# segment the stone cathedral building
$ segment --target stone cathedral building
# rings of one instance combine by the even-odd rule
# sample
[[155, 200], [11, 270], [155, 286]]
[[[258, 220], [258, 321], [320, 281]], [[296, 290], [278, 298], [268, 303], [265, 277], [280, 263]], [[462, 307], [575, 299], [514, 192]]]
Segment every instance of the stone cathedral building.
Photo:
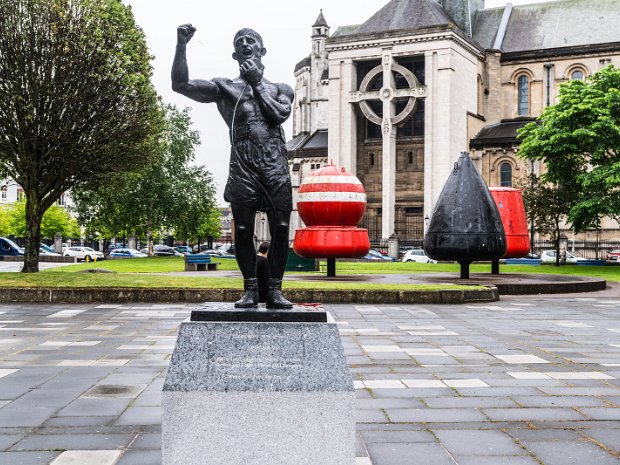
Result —
[[[561, 0], [545, 3], [485, 9], [484, 0], [392, 0], [362, 24], [338, 27], [333, 33], [322, 11], [312, 27], [310, 55], [300, 61], [295, 67], [296, 91], [293, 114], [293, 136], [288, 145], [293, 186], [298, 186], [311, 171], [332, 161], [357, 175], [367, 190], [368, 206], [363, 226], [368, 228], [372, 239], [385, 239], [394, 234], [403, 239], [422, 239], [425, 223], [460, 152], [468, 150], [485, 180], [490, 186], [511, 186], [530, 171], [539, 172], [540, 166], [523, 162], [514, 156], [518, 146], [516, 130], [537, 118], [545, 107], [555, 102], [561, 84], [572, 79], [583, 79], [609, 64], [620, 65], [620, 0]], [[607, 222], [604, 226], [607, 237], [620, 238], [617, 223]]]

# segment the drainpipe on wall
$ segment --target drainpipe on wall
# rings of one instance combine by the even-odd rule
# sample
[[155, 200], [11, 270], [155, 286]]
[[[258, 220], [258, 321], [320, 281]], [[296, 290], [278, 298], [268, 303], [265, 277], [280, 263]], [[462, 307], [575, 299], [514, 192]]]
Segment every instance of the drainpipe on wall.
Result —
[[552, 63], [546, 63], [545, 62], [544, 67], [546, 70], [546, 105], [547, 107], [551, 105], [551, 74], [551, 70], [554, 66], [554, 64]]

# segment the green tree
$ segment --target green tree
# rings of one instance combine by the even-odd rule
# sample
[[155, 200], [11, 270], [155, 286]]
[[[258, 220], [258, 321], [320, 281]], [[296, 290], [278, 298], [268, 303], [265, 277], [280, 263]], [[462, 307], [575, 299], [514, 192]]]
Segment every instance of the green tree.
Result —
[[152, 72], [144, 34], [136, 25], [130, 8], [118, 0], [0, 0], [0, 177], [11, 177], [24, 189], [26, 200], [26, 253], [23, 272], [37, 272], [42, 215], [65, 191], [86, 185], [93, 187], [103, 183], [120, 172], [136, 170], [147, 165], [158, 152], [161, 116], [157, 95], [150, 81]]
[[83, 188], [73, 192], [80, 223], [92, 232], [105, 230], [114, 236], [123, 237], [130, 233], [147, 236], [152, 254], [153, 237], [174, 231], [180, 239], [198, 238], [201, 224], [212, 224], [210, 217], [215, 214], [215, 194], [211, 175], [204, 167], [191, 165], [195, 157], [195, 149], [199, 144], [199, 134], [191, 128], [191, 120], [188, 109], [180, 110], [173, 106], [167, 106], [163, 142], [165, 148], [160, 159], [139, 173], [118, 176], [115, 182], [97, 189]]
[[558, 104], [545, 108], [539, 122], [526, 125], [519, 133], [522, 143], [517, 155], [525, 159], [543, 161], [547, 169], [542, 180], [556, 185], [566, 195], [575, 200], [567, 211], [567, 221], [578, 231], [597, 226], [600, 217], [605, 216], [620, 219], [620, 103], [620, 69], [610, 66], [593, 75], [585, 81], [573, 80], [561, 87]]
[[571, 200], [574, 192], [568, 191], [560, 186], [549, 183], [532, 174], [528, 177], [526, 182], [520, 186], [522, 190], [524, 203], [527, 217], [530, 224], [534, 224], [536, 229], [540, 234], [549, 235], [553, 243], [554, 249], [556, 252], [556, 266], [559, 266], [560, 252], [560, 226], [570, 209], [575, 200]]
[[[56, 205], [52, 205], [44, 214], [41, 221], [41, 238], [53, 239], [55, 234], [60, 233], [63, 237], [72, 238], [81, 237], [81, 230], [76, 219], [71, 216], [66, 208]], [[27, 211], [26, 201], [21, 201], [13, 204], [7, 208], [8, 233], [20, 237], [25, 237], [27, 230], [27, 223], [26, 219]]]
[[10, 212], [8, 206], [0, 206], [0, 236], [6, 236], [10, 235]]

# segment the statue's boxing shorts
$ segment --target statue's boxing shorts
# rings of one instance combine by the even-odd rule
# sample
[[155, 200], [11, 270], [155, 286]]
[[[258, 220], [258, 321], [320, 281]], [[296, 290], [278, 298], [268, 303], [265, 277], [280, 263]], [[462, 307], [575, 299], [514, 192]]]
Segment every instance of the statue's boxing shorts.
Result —
[[224, 194], [225, 200], [230, 203], [249, 206], [264, 212], [272, 210], [287, 211], [292, 211], [292, 189], [288, 166], [287, 152], [280, 127], [272, 127], [264, 125], [253, 125], [248, 131], [244, 128], [237, 128], [231, 138], [232, 142], [229, 175]]

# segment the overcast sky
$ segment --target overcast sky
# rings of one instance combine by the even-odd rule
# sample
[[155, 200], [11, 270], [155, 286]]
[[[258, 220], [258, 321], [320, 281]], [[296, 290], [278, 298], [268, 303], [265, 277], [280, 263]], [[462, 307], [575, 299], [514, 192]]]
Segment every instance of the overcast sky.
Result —
[[[321, 9], [333, 33], [339, 26], [362, 23], [387, 3], [387, 0], [341, 0], [322, 3], [308, 0], [237, 0], [229, 2], [210, 2], [203, 0], [123, 0], [132, 6], [137, 22], [145, 32], [151, 53], [154, 57], [154, 84], [165, 102], [173, 103], [180, 107], [191, 106], [195, 129], [200, 131], [202, 144], [197, 152], [197, 163], [205, 165], [213, 175], [217, 185], [219, 203], [224, 206], [223, 193], [228, 173], [229, 151], [228, 129], [218, 114], [215, 104], [200, 104], [173, 92], [170, 86], [170, 71], [176, 43], [176, 29], [179, 24], [192, 23], [198, 30], [188, 46], [187, 54], [191, 78], [234, 77], [238, 75], [238, 65], [232, 59], [232, 40], [236, 31], [244, 27], [249, 27], [258, 31], [263, 37], [268, 54], [262, 59], [266, 67], [265, 76], [273, 82], [284, 82], [294, 87], [294, 65], [311, 52], [310, 38], [311, 28]], [[485, 7], [489, 8], [506, 5], [506, 0], [486, 0]], [[513, 5], [520, 4], [538, 3], [543, 0], [512, 0]], [[291, 137], [291, 118], [285, 125], [287, 140]]]

